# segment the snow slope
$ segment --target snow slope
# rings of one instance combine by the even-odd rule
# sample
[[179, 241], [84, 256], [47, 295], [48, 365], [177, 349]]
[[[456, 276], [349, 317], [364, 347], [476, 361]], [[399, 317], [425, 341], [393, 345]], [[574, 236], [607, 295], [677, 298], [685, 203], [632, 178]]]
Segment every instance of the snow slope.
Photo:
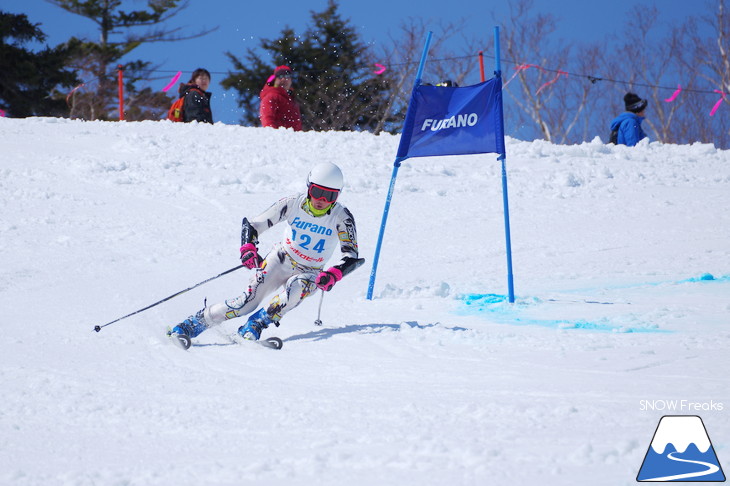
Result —
[[[505, 303], [506, 271], [500, 168], [493, 155], [408, 160], [400, 169], [372, 302], [364, 298], [398, 137], [360, 133], [303, 133], [221, 125], [91, 122], [36, 118], [0, 120], [0, 337], [0, 485], [430, 485], [633, 484], [662, 414], [701, 415], [722, 465], [730, 464], [730, 352], [730, 153], [707, 145], [679, 146], [643, 142], [635, 148], [607, 146], [596, 141], [571, 147], [507, 139], [516, 304]], [[92, 329], [237, 265], [241, 217], [255, 215], [280, 197], [302, 190], [309, 167], [320, 161], [336, 161], [346, 174], [346, 189], [341, 199], [355, 214], [365, 266], [338, 284], [324, 299], [321, 328], [314, 326], [319, 298], [310, 298], [268, 334], [284, 338], [284, 350], [274, 351], [233, 339], [240, 322], [230, 321], [201, 335], [187, 353], [169, 344], [164, 330], [209, 302], [232, 298], [247, 284], [247, 269], [232, 273], [95, 333]], [[268, 248], [282, 233], [278, 227], [263, 235], [262, 248]], [[658, 409], [666, 399], [695, 404], [676, 410]]]

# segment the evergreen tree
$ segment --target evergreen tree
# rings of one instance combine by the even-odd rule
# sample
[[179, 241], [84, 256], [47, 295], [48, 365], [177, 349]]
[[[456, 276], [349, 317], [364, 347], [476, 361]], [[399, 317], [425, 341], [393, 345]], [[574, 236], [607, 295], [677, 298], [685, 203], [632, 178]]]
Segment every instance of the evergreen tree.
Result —
[[65, 100], [58, 88], [70, 88], [78, 82], [74, 73], [66, 69], [72, 46], [65, 44], [52, 48], [46, 47], [38, 52], [32, 52], [22, 46], [33, 41], [43, 43], [47, 36], [38, 28], [38, 24], [32, 24], [24, 14], [12, 14], [0, 11], [0, 57], [3, 67], [0, 71], [0, 107], [10, 116], [16, 117], [39, 116], [64, 116], [68, 111]]
[[260, 126], [259, 113], [259, 93], [276, 65], [288, 64], [294, 71], [295, 76], [293, 88], [301, 107], [304, 130], [375, 130], [388, 106], [386, 94], [389, 88], [389, 77], [376, 77], [372, 75], [374, 61], [368, 48], [360, 42], [357, 32], [338, 12], [338, 5], [334, 0], [330, 0], [326, 9], [320, 13], [312, 12], [312, 24], [300, 37], [290, 28], [285, 28], [278, 39], [270, 40], [262, 39], [260, 47], [271, 55], [271, 61], [262, 60], [252, 48], [247, 51], [245, 63], [231, 53], [227, 54], [235, 69], [221, 82], [224, 88], [237, 90], [239, 97], [239, 105], [243, 110], [243, 124]]
[[[122, 58], [144, 43], [190, 39], [204, 35], [211, 31], [202, 32], [189, 36], [177, 36], [179, 28], [167, 29], [158, 27], [140, 35], [135, 33], [139, 27], [155, 27], [173, 17], [188, 5], [188, 1], [174, 0], [147, 0], [147, 9], [127, 11], [122, 9], [122, 0], [47, 0], [69, 12], [91, 19], [99, 26], [100, 38], [99, 42], [83, 41], [71, 38], [77, 45], [75, 63], [84, 76], [85, 87], [75, 92], [71, 100], [71, 116], [79, 118], [109, 120], [118, 118], [118, 65], [122, 64], [124, 72], [125, 120], [161, 119], [174, 99], [161, 92], [153, 92], [151, 88], [140, 89], [137, 85], [140, 81], [149, 79], [154, 66], [147, 62], [139, 60], [123, 62]], [[117, 40], [118, 35], [123, 32], [127, 36]]]

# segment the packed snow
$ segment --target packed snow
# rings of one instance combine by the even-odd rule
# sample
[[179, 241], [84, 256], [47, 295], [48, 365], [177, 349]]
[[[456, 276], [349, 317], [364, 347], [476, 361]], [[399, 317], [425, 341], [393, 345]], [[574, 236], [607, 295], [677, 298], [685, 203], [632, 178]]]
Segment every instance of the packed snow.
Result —
[[[216, 124], [87, 122], [48, 118], [0, 119], [0, 330], [0, 485], [485, 485], [632, 485], [662, 415], [700, 415], [723, 467], [730, 464], [730, 153], [707, 145], [679, 146], [643, 141], [636, 147], [604, 145], [600, 140], [569, 146], [507, 139], [507, 166], [516, 303], [507, 302], [507, 274], [500, 163], [494, 154], [410, 159], [399, 169], [372, 302], [364, 298], [399, 137], [388, 134], [297, 132]], [[95, 332], [95, 328], [237, 266], [241, 218], [258, 214], [281, 197], [303, 191], [308, 170], [322, 160], [339, 164], [347, 182], [340, 199], [356, 216], [361, 254], [368, 262], [323, 297], [320, 327], [314, 325], [320, 300], [316, 294], [286, 316], [280, 327], [263, 332], [284, 339], [283, 350], [272, 350], [236, 339], [240, 318], [204, 332], [187, 352], [171, 345], [165, 330], [204, 306], [240, 295], [251, 272], [241, 269]], [[279, 225], [261, 236], [264, 252], [283, 234]]]

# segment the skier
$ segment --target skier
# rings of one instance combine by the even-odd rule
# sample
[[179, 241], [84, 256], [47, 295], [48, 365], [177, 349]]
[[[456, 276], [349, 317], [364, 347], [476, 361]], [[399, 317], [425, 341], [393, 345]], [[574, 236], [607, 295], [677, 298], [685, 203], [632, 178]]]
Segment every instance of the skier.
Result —
[[[356, 226], [353, 216], [345, 206], [336, 202], [343, 185], [343, 176], [339, 167], [331, 163], [321, 163], [311, 170], [307, 179], [307, 193], [283, 198], [252, 220], [242, 219], [240, 258], [243, 265], [256, 270], [243, 294], [235, 298], [207, 307], [190, 316], [171, 330], [170, 335], [185, 335], [192, 339], [208, 328], [230, 319], [250, 314], [268, 294], [277, 292], [266, 305], [250, 315], [247, 322], [238, 329], [238, 334], [248, 340], [259, 340], [262, 331], [272, 324], [278, 326], [281, 318], [317, 289], [328, 291], [346, 275], [359, 266]], [[258, 255], [258, 235], [284, 220], [286, 225], [283, 237], [263, 259]], [[339, 242], [341, 258], [337, 264], [324, 271], [324, 267]]]

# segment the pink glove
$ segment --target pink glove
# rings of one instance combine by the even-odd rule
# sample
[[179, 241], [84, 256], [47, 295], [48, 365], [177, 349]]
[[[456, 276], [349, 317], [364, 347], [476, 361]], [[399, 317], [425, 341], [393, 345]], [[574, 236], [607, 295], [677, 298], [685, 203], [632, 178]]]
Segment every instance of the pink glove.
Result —
[[250, 269], [258, 268], [260, 264], [260, 258], [258, 254], [256, 246], [252, 243], [247, 243], [240, 247], [240, 257], [242, 265]]
[[324, 291], [330, 291], [336, 283], [342, 279], [342, 273], [338, 268], [332, 267], [327, 270], [320, 273], [315, 280], [316, 286]]

